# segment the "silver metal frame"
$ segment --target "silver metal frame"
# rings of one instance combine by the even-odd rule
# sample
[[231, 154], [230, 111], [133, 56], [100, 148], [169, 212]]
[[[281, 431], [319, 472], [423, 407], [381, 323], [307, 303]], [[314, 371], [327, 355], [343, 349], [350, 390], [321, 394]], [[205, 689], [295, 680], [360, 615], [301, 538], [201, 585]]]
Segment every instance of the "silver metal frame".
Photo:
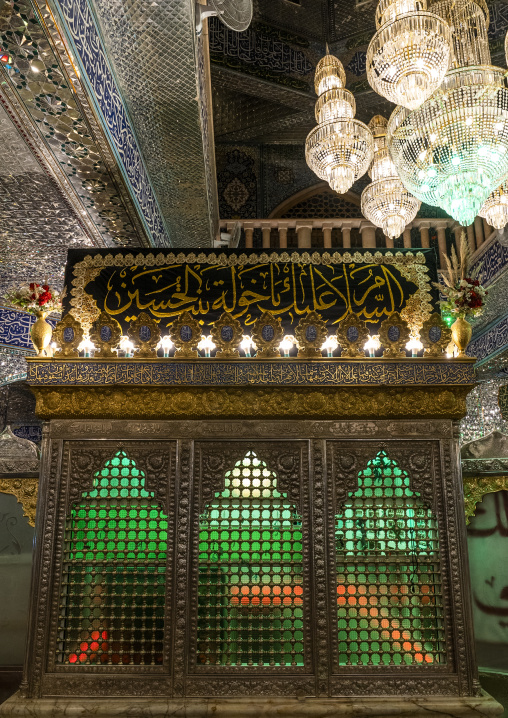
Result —
[[[450, 420], [282, 421], [191, 421], [69, 420], [48, 421], [44, 429], [28, 648], [22, 691], [27, 698], [66, 696], [198, 697], [283, 696], [310, 697], [435, 696], [479, 696], [479, 685], [475, 666], [463, 502], [454, 423]], [[197, 573], [196, 534], [201, 507], [220, 488], [225, 471], [244, 455], [251, 447], [276, 471], [284, 491], [302, 513], [304, 532], [304, 579], [310, 591], [305, 624], [306, 642], [304, 667], [232, 667], [196, 665], [193, 649], [197, 627], [196, 577]], [[434, 511], [438, 523], [445, 623], [447, 664], [435, 665], [333, 667], [336, 648], [336, 602], [332, 601], [335, 576], [334, 518], [336, 507], [356, 485], [357, 474], [382, 447], [411, 476], [411, 486]], [[145, 471], [147, 485], [169, 517], [164, 665], [160, 666], [104, 666], [54, 665], [57, 628], [65, 521], [72, 504], [91, 486], [93, 474], [121, 447]]]

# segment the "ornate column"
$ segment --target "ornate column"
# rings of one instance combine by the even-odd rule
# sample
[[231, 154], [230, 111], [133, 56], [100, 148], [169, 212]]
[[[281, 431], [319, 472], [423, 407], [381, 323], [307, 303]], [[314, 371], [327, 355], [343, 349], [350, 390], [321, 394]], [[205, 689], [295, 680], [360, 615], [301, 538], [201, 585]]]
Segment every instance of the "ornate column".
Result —
[[351, 224], [343, 222], [341, 225], [342, 241], [342, 248], [351, 248], [351, 241], [350, 237], [351, 229]]
[[404, 248], [411, 248], [411, 226], [413, 225], [409, 225], [404, 229], [403, 236], [403, 244]]
[[445, 260], [444, 258], [447, 254], [446, 236], [447, 220], [439, 220], [435, 222], [435, 226], [437, 230], [438, 240], [439, 265], [442, 270], [446, 268]]
[[491, 233], [492, 233], [493, 229], [488, 223], [486, 219], [483, 219], [484, 240], [485, 241], [487, 240]]
[[254, 230], [253, 223], [244, 222], [244, 226], [243, 226], [245, 234], [245, 246], [247, 250], [253, 248], [253, 232]]
[[332, 235], [333, 223], [325, 223], [322, 225], [323, 237], [323, 247], [328, 249], [332, 247]]
[[288, 224], [287, 222], [283, 223], [282, 222], [278, 222], [279, 247], [283, 249], [287, 248], [287, 236]]
[[476, 241], [476, 248], [479, 248], [484, 241], [483, 222], [481, 217], [476, 217], [474, 222], [474, 226]]
[[420, 231], [421, 245], [422, 248], [429, 248], [430, 244], [429, 235], [430, 223], [424, 223], [419, 226]]
[[465, 230], [463, 226], [459, 224], [455, 224], [453, 228], [454, 235], [455, 239], [455, 246], [458, 257], [459, 256], [460, 250], [460, 245], [462, 233]]
[[360, 230], [362, 238], [362, 247], [367, 248], [376, 248], [376, 230], [375, 226], [368, 222], [362, 222], [360, 226]]
[[301, 224], [297, 221], [296, 228], [298, 240], [298, 248], [311, 248], [312, 223], [308, 222]]
[[263, 226], [262, 229], [262, 245], [264, 249], [269, 249], [271, 245], [271, 226]]
[[476, 248], [475, 239], [474, 225], [472, 224], [466, 227], [468, 242], [471, 256], [474, 253]]

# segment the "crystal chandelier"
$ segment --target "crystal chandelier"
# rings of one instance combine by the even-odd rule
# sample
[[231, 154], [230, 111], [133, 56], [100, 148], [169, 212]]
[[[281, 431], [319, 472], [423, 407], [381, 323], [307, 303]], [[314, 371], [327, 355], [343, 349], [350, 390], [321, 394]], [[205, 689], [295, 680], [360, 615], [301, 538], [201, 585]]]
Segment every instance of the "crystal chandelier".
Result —
[[356, 180], [367, 171], [373, 155], [373, 142], [371, 134], [367, 126], [354, 118], [356, 110], [356, 104], [352, 93], [345, 89], [345, 73], [341, 62], [334, 56], [328, 54], [317, 64], [315, 76], [315, 88], [318, 95], [315, 111], [318, 124], [309, 134], [306, 139], [306, 162], [319, 178], [328, 182], [332, 189], [340, 194], [347, 192]]
[[410, 109], [415, 109], [439, 87], [449, 67], [451, 40], [451, 33], [447, 22], [437, 14], [427, 12], [427, 0], [380, 0], [376, 12], [376, 23], [377, 31], [370, 43], [367, 52], [367, 77], [372, 89], [392, 102]]
[[[486, 219], [489, 224], [498, 230], [497, 241], [504, 246], [508, 246], [508, 234], [505, 228], [508, 224], [508, 180], [491, 193], [482, 207], [479, 213], [480, 216]], [[508, 32], [505, 41], [505, 52], [508, 65]]]
[[389, 154], [386, 144], [387, 121], [384, 117], [377, 115], [371, 121], [368, 126], [374, 136], [374, 158], [368, 173], [373, 181], [363, 190], [361, 198], [361, 207], [363, 215], [371, 222], [382, 229], [386, 236], [393, 238], [399, 237], [407, 226], [415, 217], [422, 204], [404, 188]]
[[389, 118], [387, 140], [391, 155], [404, 186], [421, 201], [441, 207], [463, 225], [471, 224], [491, 192], [502, 184], [508, 176], [508, 87], [504, 69], [491, 66], [487, 34], [488, 10], [484, 0], [437, 0], [432, 4], [431, 10], [445, 19], [452, 29], [452, 65], [438, 90], [417, 109], [411, 112], [398, 106]]
[[479, 213], [480, 216], [486, 219], [488, 223], [496, 229], [501, 230], [508, 224], [508, 180], [491, 193], [482, 207]]

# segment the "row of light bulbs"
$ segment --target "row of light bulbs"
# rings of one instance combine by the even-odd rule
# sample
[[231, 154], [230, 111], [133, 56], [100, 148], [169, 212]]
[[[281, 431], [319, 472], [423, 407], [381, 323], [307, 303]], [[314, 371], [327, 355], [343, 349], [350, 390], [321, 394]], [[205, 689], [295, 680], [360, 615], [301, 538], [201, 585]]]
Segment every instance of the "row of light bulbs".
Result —
[[[361, 205], [364, 216], [391, 238], [398, 237], [417, 214], [422, 201], [442, 208], [463, 225], [470, 225], [478, 214], [499, 230], [508, 223], [508, 83], [506, 70], [491, 65], [487, 31], [489, 16], [485, 0], [434, 0], [428, 10], [427, 0], [380, 0], [376, 12], [377, 31], [367, 50], [367, 77], [374, 90], [397, 105], [389, 120], [376, 115], [367, 126], [355, 118], [356, 106], [352, 93], [345, 88], [345, 71], [340, 61], [329, 53], [317, 64], [315, 76], [317, 126], [309, 134], [306, 141], [306, 160], [311, 169], [337, 192], [343, 195], [368, 170], [373, 182], [363, 191]], [[508, 34], [506, 51], [508, 63]]]
[[[289, 358], [291, 350], [298, 345], [297, 339], [292, 335], [285, 335], [279, 345], [279, 349], [283, 358]], [[119, 352], [123, 353], [124, 358], [133, 358], [136, 348], [133, 342], [126, 336], [122, 336], [118, 346]], [[378, 335], [369, 336], [363, 347], [370, 358], [374, 358], [377, 350], [382, 347]], [[211, 336], [203, 336], [197, 346], [198, 350], [204, 353], [205, 358], [209, 358], [216, 347]], [[329, 335], [321, 346], [321, 350], [330, 358], [334, 357], [334, 352], [339, 348], [339, 344], [335, 336]], [[239, 347], [243, 351], [246, 358], [251, 358], [257, 347], [250, 335], [244, 335]], [[78, 346], [78, 351], [82, 352], [85, 358], [93, 357], [96, 347], [89, 338], [84, 338]], [[163, 349], [164, 357], [168, 358], [174, 346], [170, 336], [165, 335], [159, 342], [156, 349]], [[417, 339], [411, 338], [404, 347], [411, 353], [412, 357], [417, 357], [419, 352], [423, 350], [423, 344]], [[451, 358], [458, 353], [450, 346], [447, 351], [447, 356]], [[57, 346], [54, 342], [51, 346], [54, 352]]]

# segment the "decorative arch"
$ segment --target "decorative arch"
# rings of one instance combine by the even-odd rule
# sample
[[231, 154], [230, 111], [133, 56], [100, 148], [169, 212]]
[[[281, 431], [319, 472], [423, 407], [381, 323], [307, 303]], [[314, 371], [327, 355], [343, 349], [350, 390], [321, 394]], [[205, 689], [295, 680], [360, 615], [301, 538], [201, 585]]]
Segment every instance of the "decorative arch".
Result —
[[382, 449], [358, 475], [358, 488], [348, 494], [335, 516], [335, 536], [337, 583], [338, 643], [338, 665], [427, 665], [445, 662], [444, 630], [437, 522], [432, 510], [425, 505], [418, 492], [411, 490], [409, 475]]
[[486, 494], [508, 490], [508, 434], [498, 430], [493, 430], [487, 434], [466, 443], [462, 446], [461, 455], [465, 505], [466, 523], [469, 524], [475, 513], [477, 504], [481, 502]]
[[83, 492], [71, 508], [65, 528], [63, 580], [60, 599], [60, 633], [57, 649], [57, 662], [70, 666], [91, 665], [158, 665], [163, 663], [163, 649], [166, 561], [167, 551], [167, 518], [154, 497], [154, 492], [145, 488], [146, 475], [124, 450], [119, 450], [94, 474], [92, 488]]
[[333, 191], [326, 182], [320, 182], [296, 193], [285, 200], [274, 209], [268, 217], [273, 219], [288, 218], [329, 218], [333, 217], [356, 218], [361, 217], [360, 198], [356, 193], [350, 192], [340, 195]]
[[277, 474], [252, 450], [248, 450], [243, 458], [237, 461], [232, 469], [226, 471], [222, 490], [216, 491], [200, 516], [197, 648], [197, 664], [262, 667], [285, 666], [289, 668], [304, 665], [304, 627], [303, 610], [304, 596], [301, 516], [287, 494], [278, 489]]
[[475, 514], [478, 504], [482, 502], [487, 494], [503, 491], [508, 491], [508, 474], [491, 475], [463, 476], [465, 509], [466, 517], [466, 524], [469, 525]]

